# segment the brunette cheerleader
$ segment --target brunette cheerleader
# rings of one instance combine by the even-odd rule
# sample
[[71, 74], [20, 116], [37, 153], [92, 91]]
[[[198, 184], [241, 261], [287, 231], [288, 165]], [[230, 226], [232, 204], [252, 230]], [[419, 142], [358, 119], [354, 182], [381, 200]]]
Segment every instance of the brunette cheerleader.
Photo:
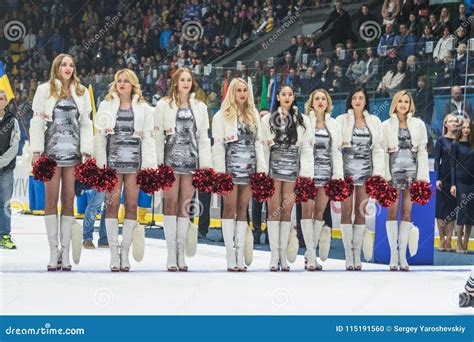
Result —
[[298, 176], [311, 178], [314, 176], [313, 141], [313, 132], [309, 118], [299, 113], [295, 103], [295, 96], [292, 87], [286, 85], [281, 87], [277, 93], [276, 110], [262, 118], [262, 134], [264, 151], [269, 169], [269, 174], [275, 181], [275, 192], [273, 196], [268, 202], [268, 216], [267, 227], [269, 235], [271, 254], [270, 271], [290, 271], [287, 261], [287, 253], [291, 227], [291, 214], [295, 199], [295, 182]]
[[[90, 118], [91, 107], [89, 95], [77, 76], [74, 62], [72, 56], [65, 54], [60, 54], [53, 61], [49, 81], [39, 86], [34, 97], [32, 107], [34, 114], [30, 124], [30, 142], [33, 155], [32, 164], [36, 162], [42, 153], [57, 162], [57, 166], [52, 179], [45, 183], [45, 222], [50, 251], [50, 258], [47, 268], [49, 272], [60, 268], [64, 271], [71, 271], [71, 264], [69, 258], [69, 252], [74, 220], [73, 211], [75, 194], [74, 189], [74, 166], [90, 156], [93, 152], [93, 135], [92, 122]], [[61, 189], [61, 215], [58, 223], [57, 210], [60, 187]], [[60, 226], [60, 243], [62, 251], [58, 251], [58, 234]]]
[[247, 209], [252, 194], [250, 188], [251, 176], [256, 172], [267, 172], [261, 141], [259, 115], [249, 95], [247, 82], [240, 78], [236, 78], [231, 81], [225, 98], [220, 110], [213, 118], [212, 128], [214, 143], [212, 149], [214, 171], [221, 173], [227, 172], [233, 176], [234, 190], [223, 198], [222, 229], [226, 250], [227, 270], [231, 272], [240, 271], [245, 271], [244, 256], [246, 238], [248, 226], [247, 221]]
[[[111, 256], [110, 267], [112, 272], [126, 272], [130, 271], [129, 252], [133, 238], [133, 233], [137, 226], [137, 206], [139, 190], [136, 180], [136, 173], [143, 168], [153, 168], [157, 166], [156, 159], [155, 143], [153, 137], [153, 110], [144, 100], [136, 74], [131, 69], [122, 69], [116, 72], [108, 94], [105, 99], [100, 103], [96, 120], [95, 151], [98, 167], [107, 166], [117, 171], [118, 182], [112, 192], [106, 194], [106, 200], [107, 206], [105, 223]], [[118, 215], [122, 186], [125, 193], [124, 197], [125, 217], [123, 224], [121, 245], [119, 250], [118, 233]]]
[[171, 82], [169, 95], [158, 102], [155, 111], [155, 135], [158, 164], [164, 163], [173, 169], [176, 179], [171, 188], [164, 192], [164, 219], [163, 223], [168, 251], [167, 266], [168, 271], [187, 271], [188, 267], [185, 262], [185, 249], [188, 227], [190, 223], [188, 209], [196, 189], [192, 184], [192, 176], [197, 168], [211, 168], [212, 162], [210, 140], [208, 136], [209, 122], [207, 108], [205, 104], [195, 98], [195, 94], [198, 89], [198, 85], [192, 72], [187, 68], [179, 68], [174, 73]]
[[452, 251], [451, 246], [451, 241], [455, 219], [455, 215], [452, 214], [456, 206], [456, 199], [450, 194], [451, 182], [451, 176], [450, 153], [451, 146], [456, 136], [459, 123], [455, 114], [447, 114], [443, 121], [443, 136], [436, 141], [435, 150], [435, 163], [434, 165], [437, 179], [436, 184], [436, 217], [439, 234], [439, 240], [438, 251]]
[[[409, 92], [402, 90], [395, 94], [389, 111], [390, 117], [382, 123], [383, 133], [383, 147], [385, 152], [386, 178], [398, 191], [397, 201], [388, 208], [386, 227], [390, 250], [390, 270], [396, 271], [400, 265], [400, 271], [408, 271], [409, 267], [406, 254], [410, 236], [410, 230], [415, 228], [412, 224], [412, 203], [409, 190], [411, 183], [416, 180], [429, 182], [429, 171], [427, 147], [427, 132], [425, 124], [421, 119], [414, 117], [415, 109], [414, 102]], [[401, 204], [401, 221], [399, 226], [398, 217], [400, 202]]]
[[331, 118], [332, 106], [332, 99], [326, 90], [319, 89], [312, 92], [306, 104], [305, 113], [309, 118], [314, 132], [314, 179], [318, 190], [316, 199], [306, 202], [302, 204], [302, 216], [301, 225], [306, 247], [307, 269], [309, 271], [321, 270], [322, 266], [317, 262], [316, 253], [317, 245], [321, 243], [320, 248], [320, 258], [322, 253], [325, 260], [329, 251], [331, 230], [326, 226], [322, 234], [324, 224], [323, 215], [329, 199], [324, 192], [323, 186], [331, 179], [343, 179], [343, 164], [341, 150], [341, 136], [339, 123], [333, 118]]
[[[362, 88], [355, 88], [349, 95], [346, 102], [347, 113], [340, 115], [335, 119], [341, 124], [342, 134], [342, 148], [344, 176], [352, 177], [355, 187], [354, 193], [348, 199], [342, 203], [341, 227], [346, 263], [346, 270], [353, 270], [360, 271], [362, 267], [361, 262], [361, 253], [364, 235], [366, 229], [365, 216], [368, 199], [364, 183], [372, 175], [384, 176], [384, 156], [382, 147], [381, 122], [378, 117], [369, 113], [370, 109], [367, 92]], [[353, 207], [355, 210], [355, 219], [352, 223]]]

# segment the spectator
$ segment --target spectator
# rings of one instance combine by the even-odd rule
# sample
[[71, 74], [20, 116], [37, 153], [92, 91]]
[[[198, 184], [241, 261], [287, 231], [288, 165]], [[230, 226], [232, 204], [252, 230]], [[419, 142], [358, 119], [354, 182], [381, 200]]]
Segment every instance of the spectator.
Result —
[[400, 34], [395, 37], [394, 41], [394, 45], [397, 51], [397, 53], [403, 61], [406, 61], [407, 57], [411, 55], [416, 55], [416, 39], [413, 34], [409, 34], [407, 28], [406, 24], [400, 24], [399, 27]]
[[417, 90], [413, 93], [413, 97], [416, 110], [416, 116], [420, 117], [429, 127], [431, 125], [432, 117], [434, 106], [434, 99], [431, 87], [427, 86], [427, 77], [424, 75], [418, 77], [418, 86]]
[[455, 18], [452, 21], [451, 31], [454, 32], [460, 27], [466, 28], [470, 26], [470, 23], [468, 22], [467, 9], [465, 4], [464, 3], [460, 3], [458, 8], [459, 10], [459, 15]]
[[451, 52], [447, 51], [444, 57], [443, 62], [439, 63], [437, 74], [437, 78], [436, 85], [439, 87], [448, 87], [455, 84], [458, 85], [460, 84], [460, 77], [459, 73], [454, 64], [454, 60], [452, 58]]
[[416, 14], [414, 13], [410, 13], [408, 21], [409, 21], [408, 26], [408, 34], [411, 34], [415, 36], [416, 37], [418, 37], [419, 33], [419, 26], [417, 20]]
[[347, 70], [345, 74], [351, 84], [358, 84], [365, 73], [365, 64], [362, 58], [360, 56], [359, 58], [359, 53], [357, 50], [353, 50], [352, 53], [352, 61]]
[[24, 36], [23, 41], [23, 45], [25, 49], [26, 50], [30, 50], [36, 47], [36, 36], [33, 32], [33, 28], [30, 27], [28, 30], [28, 33]]
[[429, 25], [425, 25], [424, 27], [422, 36], [419, 39], [417, 43], [417, 55], [419, 59], [424, 60], [425, 60], [433, 53], [435, 45], [435, 38], [432, 33], [431, 27]]
[[450, 14], [449, 10], [447, 7], [443, 7], [441, 10], [440, 14], [439, 23], [441, 27], [441, 32], [443, 32], [444, 28], [447, 27], [451, 32], [452, 23], [451, 25]]
[[408, 56], [406, 64], [406, 72], [404, 80], [402, 86], [402, 88], [407, 89], [415, 89], [416, 87], [421, 68], [419, 63], [417, 63], [416, 56], [412, 55]]
[[342, 67], [340, 65], [336, 64], [333, 69], [333, 74], [332, 78], [331, 85], [328, 90], [333, 93], [338, 93], [347, 91], [348, 82], [347, 79], [342, 71]]
[[368, 47], [365, 54], [364, 59], [364, 72], [356, 83], [360, 86], [366, 86], [369, 82], [373, 81], [376, 75], [378, 74], [379, 62], [378, 58], [374, 55], [374, 50], [372, 47]]
[[[466, 61], [467, 48], [466, 44], [460, 44], [456, 49], [456, 53], [455, 66], [459, 75], [463, 75], [466, 74], [467, 60]], [[460, 82], [463, 78], [462, 76], [461, 78]]]
[[378, 20], [376, 16], [371, 13], [370, 14], [369, 8], [367, 4], [363, 4], [361, 7], [361, 10], [362, 14], [358, 22], [358, 32], [360, 32], [361, 28], [361, 26], [368, 22], [378, 22]]
[[383, 18], [383, 25], [394, 24], [395, 20], [400, 12], [400, 1], [398, 0], [384, 0], [384, 2], [382, 6], [381, 14]]
[[435, 62], [437, 63], [441, 62], [444, 58], [447, 52], [449, 52], [454, 49], [454, 39], [450, 34], [449, 29], [448, 27], [444, 27], [443, 31], [443, 35], [439, 40], [437, 43], [433, 53], [433, 57]]
[[316, 70], [312, 67], [309, 67], [306, 71], [305, 76], [301, 81], [301, 94], [303, 95], [307, 95], [311, 93], [315, 89], [319, 88], [319, 84], [316, 76], [317, 76]]
[[377, 92], [386, 96], [394, 96], [395, 92], [399, 90], [405, 77], [405, 65], [403, 61], [399, 61], [392, 70], [389, 70], [384, 76], [379, 84], [377, 88]]
[[319, 82], [320, 83], [322, 88], [327, 89], [328, 89], [332, 86], [333, 68], [334, 68], [332, 59], [330, 57], [326, 57], [325, 61], [325, 65], [320, 75]]
[[430, 14], [429, 19], [429, 23], [432, 32], [435, 37], [438, 38], [442, 35], [443, 31], [442, 32], [443, 27], [438, 21], [438, 19], [435, 14]]
[[342, 7], [342, 0], [336, 0], [335, 8], [330, 14], [327, 20], [324, 24], [319, 30], [324, 31], [330, 26], [328, 25], [333, 24], [333, 27], [331, 37], [331, 43], [334, 48], [338, 43], [344, 43], [347, 39], [352, 37], [352, 33], [351, 28], [352, 27], [350, 15]]
[[378, 56], [382, 57], [389, 56], [390, 56], [390, 52], [393, 48], [395, 37], [396, 37], [393, 31], [393, 24], [387, 24], [385, 28], [385, 32], [381, 37], [378, 44], [377, 51]]
[[449, 102], [445, 105], [444, 112], [445, 117], [448, 114], [453, 113], [457, 116], [460, 123], [466, 118], [470, 118], [472, 122], [473, 119], [474, 121], [472, 106], [469, 101], [464, 101], [463, 94], [461, 87], [457, 86], [453, 86], [451, 89], [451, 98]]
[[319, 47], [317, 48], [316, 49], [315, 57], [312, 61], [312, 62], [311, 66], [314, 68], [317, 73], [321, 73], [323, 69], [324, 65], [323, 49], [320, 47]]

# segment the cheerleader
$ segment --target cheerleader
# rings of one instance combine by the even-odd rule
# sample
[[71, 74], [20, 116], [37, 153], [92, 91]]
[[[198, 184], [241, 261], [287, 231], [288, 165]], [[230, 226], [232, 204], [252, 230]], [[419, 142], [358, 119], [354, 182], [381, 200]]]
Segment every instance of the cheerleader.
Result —
[[[325, 193], [323, 187], [328, 180], [333, 179], [343, 179], [343, 166], [342, 155], [340, 150], [341, 140], [340, 125], [335, 119], [331, 118], [332, 106], [332, 99], [326, 90], [322, 89], [318, 89], [311, 93], [305, 107], [305, 114], [310, 118], [311, 126], [314, 132], [314, 177], [315, 183], [318, 189], [317, 196], [314, 201], [310, 200], [302, 204], [302, 216], [301, 225], [306, 247], [307, 269], [309, 271], [322, 270], [322, 266], [317, 262], [316, 253], [316, 248], [320, 240], [321, 233], [324, 225], [323, 216], [329, 199]], [[324, 246], [328, 250], [330, 246]]]
[[[335, 119], [341, 124], [343, 164], [344, 176], [351, 176], [355, 186], [354, 193], [345, 201], [341, 205], [341, 228], [346, 261], [345, 262], [346, 270], [350, 271], [354, 270], [360, 271], [362, 267], [361, 262], [361, 252], [364, 233], [366, 229], [365, 216], [368, 198], [364, 184], [368, 177], [375, 175], [384, 176], [384, 156], [381, 144], [382, 139], [381, 132], [381, 122], [379, 118], [369, 113], [370, 109], [367, 91], [363, 88], [355, 88], [349, 95], [346, 102], [347, 113], [340, 115]], [[352, 224], [352, 214], [355, 206], [355, 220]]]
[[270, 271], [278, 271], [280, 266], [282, 271], [290, 271], [287, 261], [287, 251], [291, 227], [291, 214], [295, 198], [294, 191], [297, 177], [314, 177], [314, 171], [313, 146], [312, 148], [313, 134], [309, 118], [300, 114], [295, 104], [295, 96], [292, 87], [284, 84], [277, 93], [277, 110], [263, 117], [261, 124], [264, 151], [269, 169], [269, 176], [275, 179], [275, 192], [272, 198], [268, 200], [268, 219], [267, 224], [271, 253]]
[[[397, 200], [388, 209], [386, 228], [390, 251], [390, 270], [395, 272], [400, 264], [400, 271], [408, 271], [409, 267], [406, 256], [412, 222], [412, 203], [409, 191], [410, 184], [415, 180], [429, 182], [429, 172], [427, 146], [427, 132], [425, 124], [421, 119], [414, 117], [415, 107], [411, 95], [406, 91], [402, 90], [395, 94], [389, 111], [390, 117], [382, 123], [383, 135], [383, 146], [385, 153], [386, 178], [397, 190]], [[398, 216], [400, 203], [401, 201], [401, 217], [400, 228], [398, 222]]]
[[171, 82], [169, 95], [158, 102], [155, 111], [155, 135], [158, 164], [164, 163], [173, 169], [176, 179], [171, 188], [164, 192], [164, 219], [163, 223], [168, 251], [167, 266], [168, 271], [187, 271], [188, 267], [185, 263], [185, 249], [186, 239], [189, 222], [189, 215], [188, 208], [195, 192], [192, 182], [193, 173], [199, 168], [211, 168], [212, 162], [210, 140], [208, 136], [209, 123], [207, 107], [204, 103], [196, 99], [195, 96], [198, 86], [194, 76], [190, 69], [185, 67], [175, 70]]
[[456, 116], [452, 114], [448, 114], [444, 119], [443, 124], [443, 136], [438, 139], [435, 146], [435, 161], [434, 165], [437, 177], [436, 186], [436, 217], [439, 234], [439, 242], [438, 251], [452, 251], [451, 246], [451, 242], [455, 218], [453, 214], [456, 204], [455, 198], [450, 194], [451, 182], [450, 148], [456, 136], [458, 125], [458, 120]]
[[[77, 76], [75, 65], [72, 56], [65, 54], [60, 54], [53, 61], [49, 81], [39, 86], [34, 97], [32, 107], [34, 114], [30, 124], [30, 142], [33, 155], [32, 161], [33, 165], [43, 154], [57, 162], [53, 178], [45, 184], [45, 222], [50, 251], [50, 259], [47, 267], [48, 271], [54, 271], [60, 268], [64, 271], [71, 271], [71, 264], [69, 258], [69, 252], [74, 220], [74, 166], [81, 162], [83, 158], [88, 159], [93, 152], [93, 135], [92, 122], [90, 118], [91, 107], [89, 95]], [[60, 188], [61, 188], [61, 215], [58, 221], [57, 211]], [[60, 243], [62, 250], [58, 251], [58, 234], [60, 226]]]
[[469, 240], [472, 226], [474, 223], [474, 177], [473, 173], [474, 167], [474, 125], [468, 120], [463, 120], [462, 128], [457, 132], [456, 140], [453, 144], [451, 150], [451, 193], [456, 199], [457, 206], [454, 211], [457, 211], [456, 229], [457, 241], [456, 253], [467, 253]]
[[[130, 271], [129, 252], [133, 237], [133, 232], [137, 224], [137, 206], [139, 190], [136, 180], [136, 173], [143, 168], [153, 168], [157, 165], [156, 160], [155, 143], [153, 137], [153, 110], [144, 100], [136, 74], [131, 69], [121, 69], [115, 73], [109, 92], [104, 101], [100, 103], [96, 119], [95, 152], [98, 167], [107, 166], [117, 171], [118, 183], [112, 191], [106, 194], [106, 200], [107, 206], [105, 223], [111, 256], [110, 267], [112, 272], [126, 272]], [[124, 197], [125, 217], [122, 230], [122, 242], [119, 250], [118, 235], [118, 215], [122, 185], [125, 193]]]
[[[232, 272], [239, 271], [243, 272], [247, 270], [244, 264], [244, 255], [247, 230], [247, 209], [252, 194], [250, 186], [251, 176], [256, 172], [267, 172], [261, 141], [259, 115], [249, 94], [247, 82], [240, 78], [236, 78], [231, 81], [225, 98], [220, 110], [213, 118], [212, 128], [214, 143], [212, 150], [214, 171], [221, 173], [227, 172], [233, 176], [234, 190], [223, 198], [222, 229], [226, 249], [227, 271]], [[234, 238], [236, 248], [234, 251]]]

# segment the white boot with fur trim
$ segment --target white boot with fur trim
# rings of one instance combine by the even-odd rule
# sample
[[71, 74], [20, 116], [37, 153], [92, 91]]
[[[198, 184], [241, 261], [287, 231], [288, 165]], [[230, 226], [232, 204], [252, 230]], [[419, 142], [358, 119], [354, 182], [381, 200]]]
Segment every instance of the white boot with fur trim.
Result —
[[237, 267], [239, 272], [246, 272], [247, 270], [244, 259], [245, 255], [245, 248], [247, 233], [248, 225], [246, 221], [237, 221], [235, 234], [236, 240], [235, 240], [237, 260]]
[[72, 225], [74, 221], [74, 216], [61, 216], [60, 232], [61, 240], [62, 253], [61, 254], [62, 265], [61, 270], [64, 271], [71, 271], [72, 267], [69, 256], [70, 252], [70, 248], [72, 235]]
[[177, 216], [164, 215], [163, 222], [164, 231], [167, 248], [167, 262], [166, 267], [169, 272], [174, 272], [178, 271], [177, 260]]
[[122, 231], [122, 239], [120, 253], [121, 264], [120, 269], [121, 272], [129, 272], [130, 268], [129, 255], [130, 248], [132, 244], [133, 238], [133, 232], [136, 226], [137, 222], [136, 220], [124, 219]]
[[107, 236], [110, 251], [111, 255], [110, 268], [112, 272], [120, 272], [120, 257], [119, 252], [118, 233], [119, 229], [118, 228], [118, 219], [114, 219], [106, 218], [105, 220]]
[[353, 271], [354, 269], [354, 263], [353, 242], [352, 244], [353, 238], [353, 225], [351, 224], [341, 224], [341, 230], [343, 243], [345, 254], [345, 266], [347, 271]]
[[44, 218], [46, 229], [48, 241], [50, 252], [50, 258], [47, 267], [47, 271], [54, 271], [58, 270], [58, 256], [59, 252], [58, 247], [58, 217], [55, 213], [54, 215], [45, 215]]
[[398, 243], [398, 221], [386, 221], [386, 229], [387, 237], [390, 249], [390, 271], [398, 271], [399, 260]]
[[407, 256], [406, 258], [410, 231], [412, 224], [411, 222], [401, 221], [400, 225], [399, 240], [399, 250], [400, 270], [403, 271], [409, 271], [409, 266], [407, 260]]
[[353, 226], [353, 242], [354, 264], [354, 270], [357, 271], [361, 271], [362, 267], [361, 262], [361, 254], [362, 250], [363, 238], [365, 230], [365, 225], [355, 224]]
[[274, 272], [278, 271], [279, 267], [280, 251], [280, 221], [267, 221], [267, 229], [271, 254], [270, 267], [269, 265], [270, 271]]
[[230, 272], [236, 272], [238, 271], [236, 259], [236, 253], [234, 247], [234, 235], [236, 223], [234, 219], [222, 219], [222, 232], [226, 251], [227, 271]]
[[281, 221], [280, 224], [280, 262], [281, 270], [285, 272], [291, 271], [290, 270], [290, 268], [288, 264], [287, 256], [289, 239], [290, 239], [290, 234], [292, 226], [292, 223], [287, 221]]
[[185, 255], [186, 243], [187, 233], [189, 225], [189, 218], [185, 217], [178, 217], [177, 222], [177, 238], [178, 260], [178, 270], [184, 272], [188, 272], [188, 267], [185, 262]]
[[307, 259], [307, 263], [306, 268], [307, 271], [317, 271], [316, 262], [317, 264], [316, 257], [316, 253], [314, 233], [313, 226], [313, 219], [301, 219], [301, 227], [306, 247], [306, 251], [305, 255]]

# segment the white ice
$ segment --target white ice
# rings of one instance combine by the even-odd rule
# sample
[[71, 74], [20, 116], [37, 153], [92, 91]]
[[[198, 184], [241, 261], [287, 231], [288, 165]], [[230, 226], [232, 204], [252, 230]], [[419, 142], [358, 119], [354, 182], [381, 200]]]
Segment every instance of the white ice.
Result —
[[458, 294], [462, 290], [470, 271], [469, 266], [434, 266], [412, 267], [409, 273], [389, 272], [387, 265], [363, 264], [363, 272], [345, 272], [343, 260], [326, 260], [323, 272], [303, 272], [303, 257], [299, 256], [290, 273], [272, 273], [268, 271], [269, 252], [255, 251], [253, 263], [247, 273], [229, 273], [225, 271], [224, 247], [199, 244], [197, 255], [187, 259], [190, 271], [186, 273], [170, 273], [165, 271], [166, 247], [164, 240], [147, 239], [144, 260], [139, 264], [132, 259], [131, 273], [112, 273], [108, 270], [109, 258], [109, 249], [83, 250], [80, 265], [73, 265], [73, 272], [46, 272], [49, 254], [44, 225], [42, 217], [26, 216], [14, 216], [12, 234], [18, 245], [18, 250], [0, 250], [0, 282], [1, 294], [0, 313], [5, 315], [213, 315], [440, 315], [473, 314], [471, 309], [461, 309], [457, 308]]

